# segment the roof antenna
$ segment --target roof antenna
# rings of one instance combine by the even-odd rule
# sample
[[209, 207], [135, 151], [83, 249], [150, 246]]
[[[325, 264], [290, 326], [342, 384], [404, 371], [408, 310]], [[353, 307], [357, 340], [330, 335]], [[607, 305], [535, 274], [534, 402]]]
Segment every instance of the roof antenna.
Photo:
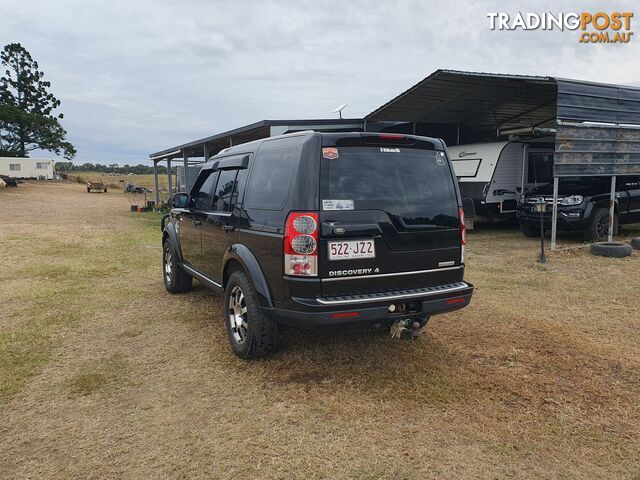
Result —
[[339, 118], [342, 119], [342, 111], [348, 104], [345, 103], [340, 105], [333, 110], [332, 109], [332, 113], [339, 113]]

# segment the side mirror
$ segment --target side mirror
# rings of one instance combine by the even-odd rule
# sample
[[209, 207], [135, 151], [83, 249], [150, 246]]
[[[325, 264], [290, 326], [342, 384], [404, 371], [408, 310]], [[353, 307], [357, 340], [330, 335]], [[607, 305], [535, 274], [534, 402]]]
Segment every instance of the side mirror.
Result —
[[188, 206], [188, 201], [189, 197], [188, 194], [184, 193], [175, 193], [171, 198], [171, 199], [170, 203], [173, 208], [187, 208]]

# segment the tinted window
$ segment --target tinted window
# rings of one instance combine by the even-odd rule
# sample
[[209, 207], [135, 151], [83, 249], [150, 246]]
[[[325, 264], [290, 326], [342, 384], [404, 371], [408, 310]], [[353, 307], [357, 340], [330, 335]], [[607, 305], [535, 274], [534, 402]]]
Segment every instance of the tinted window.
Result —
[[232, 197], [236, 189], [236, 178], [237, 170], [224, 170], [220, 172], [219, 179], [217, 183], [216, 192], [214, 202], [213, 210], [218, 211], [227, 212], [231, 211]]
[[299, 153], [300, 147], [299, 139], [285, 139], [287, 140], [267, 141], [261, 146], [257, 154], [247, 190], [247, 198], [245, 205], [251, 208], [278, 210], [283, 207], [288, 197], [291, 179]]
[[194, 186], [194, 192], [197, 188], [197, 193], [191, 197], [190, 205], [197, 210], [207, 210], [211, 208], [213, 188], [217, 177], [217, 173], [215, 174], [210, 170], [206, 170], [201, 173]]
[[458, 208], [454, 182], [449, 166], [441, 151], [401, 148], [384, 149], [377, 147], [339, 147], [337, 158], [322, 160], [322, 173], [321, 192], [323, 200], [346, 200], [349, 207], [358, 210], [377, 209], [389, 213], [399, 227], [416, 226], [458, 226]]

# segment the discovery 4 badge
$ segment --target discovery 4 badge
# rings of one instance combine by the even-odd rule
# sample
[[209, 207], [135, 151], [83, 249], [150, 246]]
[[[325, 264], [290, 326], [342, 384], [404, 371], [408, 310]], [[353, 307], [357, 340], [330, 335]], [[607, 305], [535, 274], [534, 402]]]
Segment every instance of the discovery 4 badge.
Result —
[[364, 268], [362, 269], [356, 269], [336, 270], [328, 272], [329, 277], [352, 276], [357, 275], [367, 275], [373, 273], [380, 273], [379, 268], [371, 269], [373, 268]]

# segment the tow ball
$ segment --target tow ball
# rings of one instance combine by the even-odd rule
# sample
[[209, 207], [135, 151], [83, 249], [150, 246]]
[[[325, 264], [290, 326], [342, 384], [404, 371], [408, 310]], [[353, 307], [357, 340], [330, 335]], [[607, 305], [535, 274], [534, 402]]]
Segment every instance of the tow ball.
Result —
[[405, 341], [409, 341], [418, 337], [422, 332], [424, 326], [427, 322], [421, 323], [417, 321], [412, 321], [408, 319], [403, 320], [397, 320], [391, 325], [390, 330], [391, 338], [397, 338]]

